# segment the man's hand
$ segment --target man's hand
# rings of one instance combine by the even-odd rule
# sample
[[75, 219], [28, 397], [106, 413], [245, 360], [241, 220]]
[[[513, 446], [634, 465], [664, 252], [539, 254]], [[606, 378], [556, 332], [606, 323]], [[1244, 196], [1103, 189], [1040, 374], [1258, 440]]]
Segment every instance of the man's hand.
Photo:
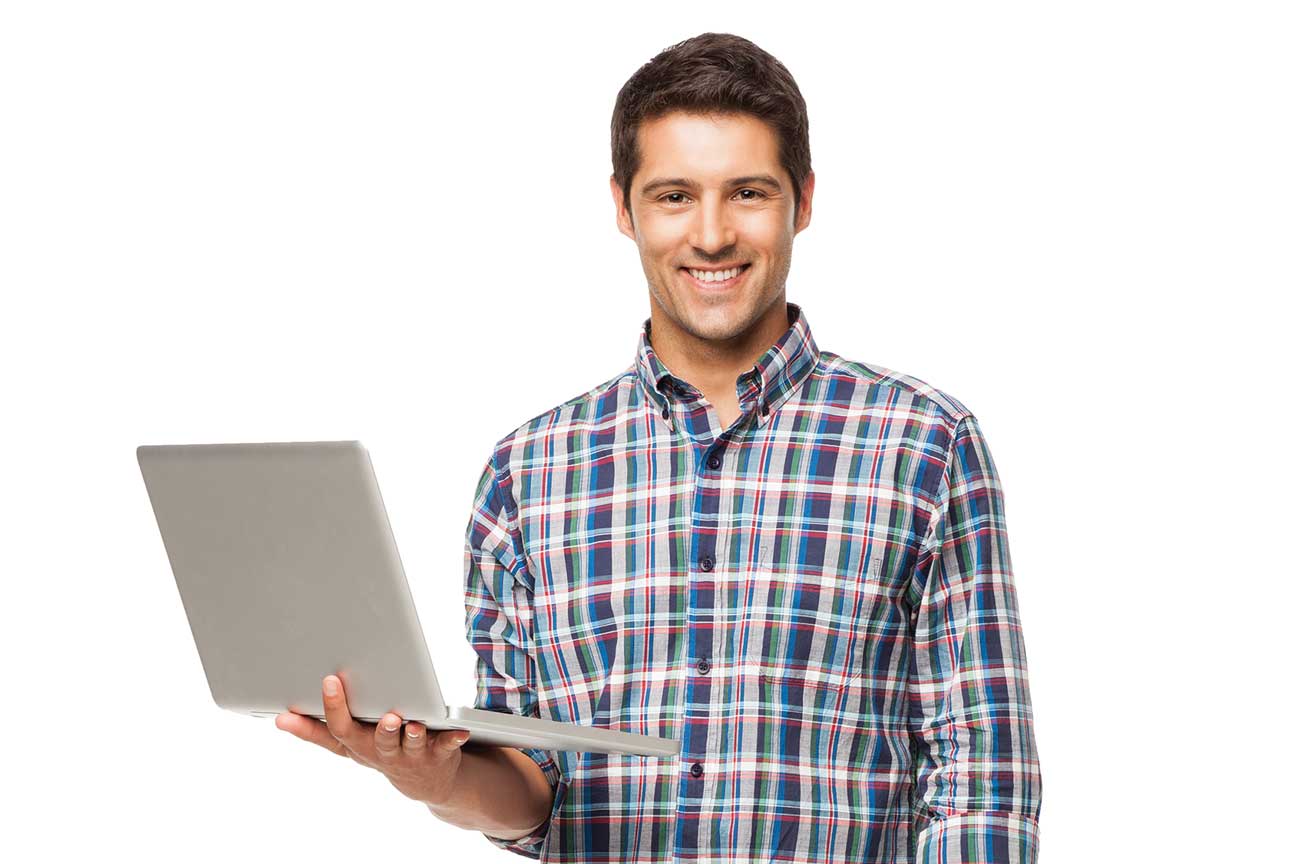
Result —
[[441, 804], [450, 796], [462, 754], [461, 746], [468, 738], [470, 732], [463, 730], [428, 731], [423, 724], [416, 722], [406, 723], [403, 731], [402, 718], [389, 712], [376, 724], [360, 723], [351, 716], [340, 680], [334, 674], [323, 678], [322, 687], [325, 721], [290, 712], [280, 713], [274, 721], [277, 728], [383, 773], [400, 792], [410, 798], [430, 804]]

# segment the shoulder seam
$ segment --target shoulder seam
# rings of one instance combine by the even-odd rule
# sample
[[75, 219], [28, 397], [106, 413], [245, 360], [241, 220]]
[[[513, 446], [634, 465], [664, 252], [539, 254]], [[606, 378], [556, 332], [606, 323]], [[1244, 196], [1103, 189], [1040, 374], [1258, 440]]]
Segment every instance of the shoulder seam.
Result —
[[955, 425], [972, 412], [966, 405], [953, 396], [915, 376], [883, 366], [845, 359], [830, 352], [823, 352], [822, 359], [827, 371], [850, 374], [857, 378], [874, 384], [894, 387], [914, 397], [932, 403], [950, 419]]

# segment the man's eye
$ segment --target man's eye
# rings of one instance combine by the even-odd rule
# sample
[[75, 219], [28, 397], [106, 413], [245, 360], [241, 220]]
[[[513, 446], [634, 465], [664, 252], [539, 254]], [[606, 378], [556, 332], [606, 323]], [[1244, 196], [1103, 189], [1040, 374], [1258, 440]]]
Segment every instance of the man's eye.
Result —
[[[749, 193], [752, 197], [745, 199], [751, 201], [759, 200], [764, 196], [758, 190], [752, 189], [741, 189], [738, 194]], [[674, 193], [668, 193], [660, 200], [668, 201], [672, 203], [683, 203], [681, 202], [672, 200], [675, 198], [686, 199], [685, 193], [672, 192]]]

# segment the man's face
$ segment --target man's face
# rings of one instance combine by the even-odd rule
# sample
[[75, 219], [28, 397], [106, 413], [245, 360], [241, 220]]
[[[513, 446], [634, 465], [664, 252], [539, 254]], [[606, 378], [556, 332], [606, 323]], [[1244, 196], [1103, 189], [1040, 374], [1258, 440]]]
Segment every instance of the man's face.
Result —
[[[642, 124], [637, 135], [641, 164], [629, 190], [633, 221], [623, 205], [623, 191], [612, 177], [611, 185], [620, 230], [636, 242], [651, 294], [654, 328], [659, 319], [699, 340], [719, 342], [734, 340], [758, 322], [767, 311], [783, 301], [794, 235], [809, 223], [814, 174], [807, 177], [796, 214], [791, 179], [778, 160], [777, 140], [773, 128], [749, 114], [700, 116], [677, 112]], [[705, 283], [689, 271], [714, 271]], [[738, 276], [717, 282], [715, 276], [732, 274], [737, 268]]]

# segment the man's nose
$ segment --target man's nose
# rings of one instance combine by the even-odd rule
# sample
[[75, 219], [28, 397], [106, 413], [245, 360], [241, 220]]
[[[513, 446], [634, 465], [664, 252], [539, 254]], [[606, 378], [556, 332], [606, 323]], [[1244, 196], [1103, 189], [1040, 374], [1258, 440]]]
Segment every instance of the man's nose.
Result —
[[730, 209], [724, 203], [710, 197], [701, 205], [693, 233], [689, 239], [691, 245], [709, 254], [714, 254], [717, 250], [733, 245], [736, 239]]

